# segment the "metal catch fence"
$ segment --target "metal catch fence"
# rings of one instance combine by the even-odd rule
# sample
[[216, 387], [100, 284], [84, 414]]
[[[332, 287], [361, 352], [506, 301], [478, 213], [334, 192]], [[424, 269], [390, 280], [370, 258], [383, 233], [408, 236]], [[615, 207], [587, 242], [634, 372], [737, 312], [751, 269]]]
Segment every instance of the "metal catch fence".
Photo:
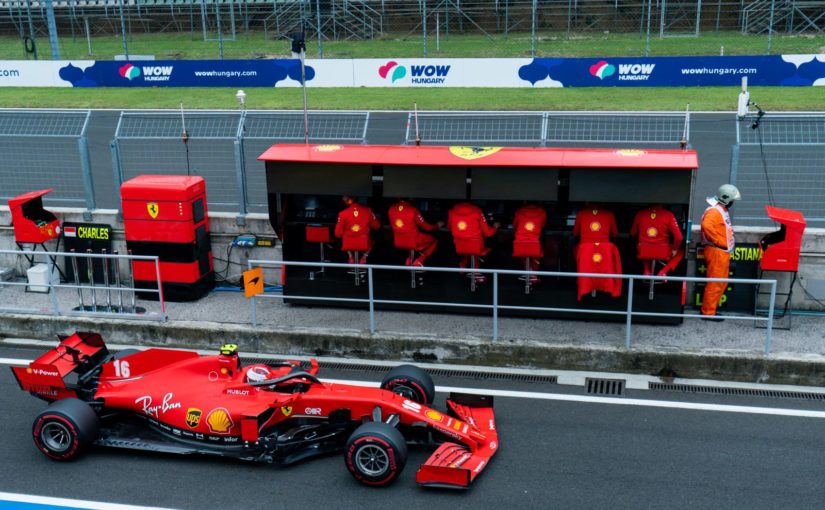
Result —
[[736, 122], [737, 143], [732, 148], [730, 180], [739, 188], [745, 198], [732, 210], [737, 220], [747, 220], [749, 225], [771, 225], [771, 221], [765, 217], [763, 203], [798, 210], [804, 214], [809, 226], [825, 227], [825, 179], [823, 175], [823, 162], [825, 158], [825, 115], [803, 114], [769, 114], [762, 116], [755, 114]]
[[54, 188], [55, 192], [48, 197], [57, 204], [67, 206], [84, 206], [89, 211], [96, 207], [90, 164], [90, 156], [86, 133], [91, 112], [87, 110], [1, 110], [0, 115], [0, 150], [4, 154], [0, 172], [0, 178], [3, 183], [0, 193], [0, 200], [4, 201], [17, 195], [39, 189]]
[[498, 113], [452, 112], [409, 112], [405, 137], [405, 144], [412, 144], [419, 140], [425, 144], [489, 144], [519, 146], [587, 145], [634, 146], [667, 145], [677, 147], [681, 143], [690, 144], [690, 112], [502, 112]]

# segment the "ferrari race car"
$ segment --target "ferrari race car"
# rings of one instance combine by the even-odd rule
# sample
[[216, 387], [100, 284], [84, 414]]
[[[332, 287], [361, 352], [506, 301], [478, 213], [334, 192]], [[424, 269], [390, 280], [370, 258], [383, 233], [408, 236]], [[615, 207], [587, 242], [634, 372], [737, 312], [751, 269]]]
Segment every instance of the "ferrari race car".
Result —
[[167, 349], [129, 350], [110, 353], [99, 334], [79, 332], [60, 339], [59, 345], [25, 367], [11, 367], [21, 389], [51, 403], [34, 419], [33, 436], [36, 447], [52, 460], [65, 461], [74, 459], [92, 444], [182, 454], [209, 454], [255, 461], [289, 464], [317, 455], [344, 451], [346, 468], [359, 482], [374, 486], [384, 486], [396, 479], [407, 463], [407, 442], [433, 442], [438, 448], [418, 470], [416, 480], [422, 486], [466, 489], [484, 468], [498, 449], [492, 397], [454, 393], [447, 399], [448, 413], [432, 409], [435, 387], [428, 373], [413, 365], [401, 365], [389, 371], [378, 389], [323, 382], [317, 378], [318, 362], [313, 358], [307, 368], [297, 361], [242, 365], [235, 344], [222, 345], [220, 354], [204, 356], [188, 351]]

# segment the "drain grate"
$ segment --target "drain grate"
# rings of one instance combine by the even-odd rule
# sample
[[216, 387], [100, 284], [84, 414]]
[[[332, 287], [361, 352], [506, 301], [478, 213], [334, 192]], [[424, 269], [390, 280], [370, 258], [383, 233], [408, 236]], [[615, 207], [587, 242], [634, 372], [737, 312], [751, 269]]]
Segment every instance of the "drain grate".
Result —
[[585, 382], [586, 392], [588, 394], [619, 396], [624, 394], [625, 380], [615, 379], [586, 378]]
[[[522, 382], [552, 384], [557, 384], [557, 376], [551, 375], [488, 372], [454, 369], [426, 368], [426, 372], [435, 377], [449, 377], [497, 381]], [[378, 373], [386, 373], [397, 365], [367, 364], [340, 362], [319, 362], [319, 368], [326, 370], [336, 370]], [[242, 357], [242, 363], [247, 364], [255, 363], [268, 364], [275, 364], [278, 360]], [[309, 367], [309, 363], [304, 361], [303, 366]]]
[[825, 401], [825, 394], [789, 391], [771, 390], [728, 387], [721, 387], [666, 383], [657, 383], [651, 382], [648, 389], [652, 390], [676, 392], [687, 393], [723, 395], [746, 396], [803, 400], [812, 400]]

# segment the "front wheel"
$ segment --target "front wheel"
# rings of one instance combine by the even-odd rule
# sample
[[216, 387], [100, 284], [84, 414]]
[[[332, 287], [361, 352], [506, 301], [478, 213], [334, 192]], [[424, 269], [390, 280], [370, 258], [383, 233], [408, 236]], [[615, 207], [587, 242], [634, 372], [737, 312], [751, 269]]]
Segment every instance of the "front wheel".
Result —
[[382, 381], [381, 388], [398, 394], [412, 401], [428, 406], [432, 405], [435, 395], [435, 387], [430, 375], [420, 368], [413, 365], [400, 365], [389, 371]]
[[397, 429], [388, 424], [380, 422], [370, 422], [359, 426], [352, 434], [347, 442], [345, 460], [347, 468], [355, 479], [364, 484], [374, 486], [384, 486], [390, 484], [402, 472], [407, 460], [407, 446], [403, 436]]
[[33, 424], [33, 436], [35, 444], [40, 451], [53, 460], [62, 461], [73, 460], [94, 442], [99, 430], [99, 420], [97, 415], [88, 404], [78, 399], [66, 398], [54, 402], [38, 415]]

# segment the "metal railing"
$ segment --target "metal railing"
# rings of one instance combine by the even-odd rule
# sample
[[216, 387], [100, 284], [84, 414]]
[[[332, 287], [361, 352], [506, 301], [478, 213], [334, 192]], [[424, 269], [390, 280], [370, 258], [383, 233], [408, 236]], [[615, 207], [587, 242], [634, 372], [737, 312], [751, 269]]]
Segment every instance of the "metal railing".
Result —
[[[34, 313], [58, 316], [101, 317], [164, 321], [168, 319], [160, 278], [159, 258], [155, 256], [61, 252], [22, 250], [0, 250], [0, 257], [8, 259], [16, 257], [19, 262], [22, 256], [34, 268], [35, 258], [42, 258], [46, 268], [46, 278], [44, 282], [21, 281], [0, 281], [0, 287], [21, 288], [25, 291], [48, 293], [50, 306], [46, 308], [34, 306], [7, 306], [0, 292], [0, 312], [15, 313]], [[132, 264], [135, 260], [154, 263], [156, 288], [136, 288], [132, 276]], [[154, 313], [136, 305], [136, 293], [157, 294], [160, 311]], [[58, 256], [71, 263], [73, 279], [64, 283], [58, 281], [62, 272], [57, 264]], [[18, 305], [29, 300], [19, 293], [7, 293]], [[76, 306], [67, 305], [72, 299], [72, 293], [76, 296]], [[121, 260], [128, 260], [128, 268], [121, 267]], [[121, 278], [124, 271], [130, 278]], [[102, 285], [96, 281], [99, 273]], [[42, 288], [43, 290], [34, 291], [33, 288]], [[68, 291], [59, 295], [60, 290]], [[85, 268], [78, 263], [83, 261]], [[83, 276], [88, 280], [84, 283]], [[128, 296], [125, 300], [124, 293]]]
[[[769, 279], [736, 279], [668, 276], [664, 277], [626, 274], [604, 274], [544, 271], [427, 267], [427, 272], [455, 273], [469, 275], [473, 273], [487, 274], [492, 279], [492, 295], [490, 304], [397, 300], [376, 298], [374, 290], [374, 270], [411, 272], [410, 266], [355, 264], [319, 262], [303, 262], [260, 260], [249, 259], [247, 267], [280, 268], [288, 266], [295, 267], [361, 269], [366, 273], [367, 298], [348, 298], [324, 296], [290, 295], [264, 293], [250, 299], [252, 325], [257, 326], [257, 299], [283, 299], [313, 301], [326, 301], [332, 303], [363, 303], [368, 305], [370, 334], [375, 334], [375, 309], [377, 304], [430, 307], [435, 306], [447, 308], [471, 308], [490, 311], [492, 316], [492, 340], [499, 339], [499, 315], [501, 310], [515, 311], [555, 312], [569, 314], [598, 314], [618, 316], [625, 316], [625, 348], [630, 349], [632, 345], [632, 317], [649, 317], [699, 319], [707, 317], [697, 314], [634, 311], [633, 295], [636, 281], [649, 282], [668, 281], [702, 283], [715, 282], [754, 285], [771, 285], [767, 316], [727, 316], [724, 318], [736, 321], [766, 322], [766, 334], [764, 348], [764, 355], [770, 354], [777, 287], [777, 281]], [[511, 275], [525, 277], [533, 276], [544, 277], [576, 278], [581, 277], [619, 279], [627, 281], [627, 305], [625, 310], [504, 305], [499, 303], [499, 277]]]

